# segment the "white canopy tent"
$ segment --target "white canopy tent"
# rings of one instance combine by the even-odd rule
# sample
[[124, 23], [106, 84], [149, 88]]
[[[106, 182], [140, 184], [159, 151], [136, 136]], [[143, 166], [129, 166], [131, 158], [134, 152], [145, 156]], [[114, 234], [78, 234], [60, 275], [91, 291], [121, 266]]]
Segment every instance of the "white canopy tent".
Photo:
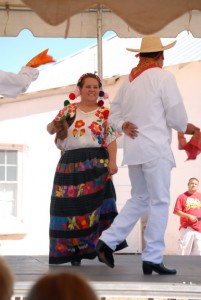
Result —
[[164, 37], [174, 37], [180, 32], [184, 30], [190, 31], [196, 37], [201, 37], [200, 24], [201, 26], [201, 0], [195, 0], [124, 0], [81, 0], [83, 1], [71, 0], [0, 0], [0, 11], [1, 21], [0, 36], [14, 36], [18, 34], [20, 30], [27, 28], [31, 30], [35, 36], [64, 36], [66, 32], [68, 37], [96, 37], [97, 14], [102, 21], [101, 24], [103, 33], [108, 30], [114, 30], [120, 37], [152, 34], [157, 32]]
[[195, 0], [119, 0], [84, 0], [80, 1], [74, 0], [0, 0], [0, 36], [17, 36], [21, 30], [28, 29], [32, 32], [34, 36], [47, 37], [78, 37], [82, 38], [93, 37], [97, 37], [98, 49], [98, 73], [102, 78], [102, 35], [109, 30], [116, 32], [119, 37], [139, 37], [150, 34], [156, 34], [162, 37], [175, 37], [182, 31], [186, 30], [191, 32], [194, 37], [201, 37], [201, 0]]

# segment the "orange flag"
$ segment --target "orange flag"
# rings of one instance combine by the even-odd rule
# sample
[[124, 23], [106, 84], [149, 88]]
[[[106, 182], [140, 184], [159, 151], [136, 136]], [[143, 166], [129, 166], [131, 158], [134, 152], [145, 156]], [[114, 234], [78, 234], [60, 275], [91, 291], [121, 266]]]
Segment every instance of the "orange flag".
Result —
[[38, 54], [29, 61], [26, 65], [27, 66], [34, 68], [36, 68], [41, 65], [52, 62], [56, 62], [55, 61], [52, 56], [48, 55], [47, 53], [49, 49], [47, 49]]

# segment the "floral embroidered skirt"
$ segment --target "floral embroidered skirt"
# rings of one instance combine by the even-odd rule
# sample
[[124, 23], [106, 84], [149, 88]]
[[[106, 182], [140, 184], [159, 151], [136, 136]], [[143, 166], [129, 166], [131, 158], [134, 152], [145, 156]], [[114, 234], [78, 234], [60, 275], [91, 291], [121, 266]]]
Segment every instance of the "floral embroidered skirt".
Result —
[[[117, 214], [115, 189], [107, 168], [108, 164], [108, 151], [104, 148], [86, 148], [66, 151], [61, 157], [56, 169], [51, 199], [50, 212], [50, 241], [49, 264], [60, 264], [83, 259], [94, 259], [96, 255], [95, 247], [99, 237], [103, 231], [109, 227]], [[127, 246], [125, 242], [119, 245], [118, 250]]]

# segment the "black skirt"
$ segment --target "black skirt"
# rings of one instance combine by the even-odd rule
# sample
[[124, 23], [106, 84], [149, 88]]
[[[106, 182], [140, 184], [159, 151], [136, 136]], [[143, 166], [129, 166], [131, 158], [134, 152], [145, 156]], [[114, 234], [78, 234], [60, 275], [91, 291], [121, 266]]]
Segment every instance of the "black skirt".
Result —
[[[111, 177], [108, 172], [108, 153], [106, 149], [102, 148], [89, 148], [70, 150], [66, 151], [61, 157], [56, 169], [51, 199], [50, 212], [50, 241], [49, 264], [59, 264], [82, 259], [93, 259], [97, 256], [95, 249], [98, 239], [102, 232], [110, 226], [117, 214], [116, 201], [116, 196], [114, 186]], [[128, 245], [124, 242], [118, 246], [118, 251]]]

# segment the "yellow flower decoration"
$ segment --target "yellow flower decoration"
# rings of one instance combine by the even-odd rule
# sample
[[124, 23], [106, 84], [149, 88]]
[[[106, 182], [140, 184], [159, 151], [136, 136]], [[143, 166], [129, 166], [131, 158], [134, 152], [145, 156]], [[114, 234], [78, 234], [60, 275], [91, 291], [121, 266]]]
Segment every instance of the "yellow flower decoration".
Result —
[[59, 186], [57, 191], [56, 192], [56, 197], [63, 197], [63, 193], [64, 193], [61, 186]]
[[78, 188], [78, 194], [76, 195], [80, 196], [82, 194], [84, 186], [84, 184], [80, 184]]
[[98, 216], [95, 211], [94, 211], [89, 218], [89, 227], [91, 227], [96, 221], [96, 224], [99, 220]]
[[76, 228], [78, 229], [79, 228], [76, 222], [76, 221], [75, 217], [71, 218], [73, 219], [69, 218], [69, 226], [68, 226], [70, 230], [72, 230]]
[[109, 159], [105, 159], [104, 163], [104, 167], [108, 167], [109, 161]]

